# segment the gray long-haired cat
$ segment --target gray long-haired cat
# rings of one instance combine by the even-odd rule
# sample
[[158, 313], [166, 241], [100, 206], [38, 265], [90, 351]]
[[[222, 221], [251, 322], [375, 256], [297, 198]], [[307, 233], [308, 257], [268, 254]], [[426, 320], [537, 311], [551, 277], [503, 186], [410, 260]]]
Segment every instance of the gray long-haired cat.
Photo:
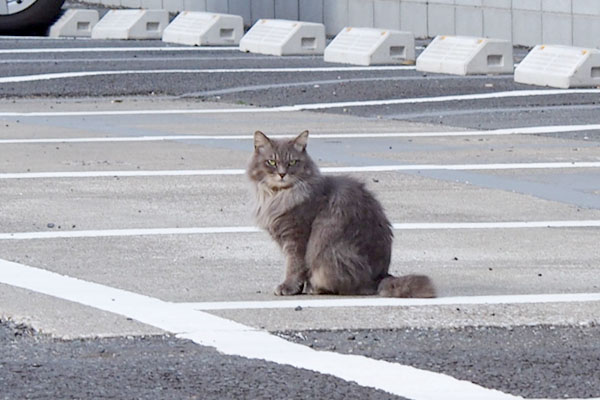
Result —
[[273, 140], [258, 130], [254, 135], [254, 153], [247, 170], [248, 176], [255, 185], [257, 198], [256, 217], [259, 226], [267, 230], [286, 255], [286, 278], [275, 290], [276, 295], [295, 295], [303, 292], [319, 294], [366, 295], [376, 294], [393, 297], [435, 297], [435, 290], [429, 278], [423, 275], [391, 276], [388, 272], [391, 257], [392, 233], [390, 224], [380, 204], [362, 183], [349, 177], [341, 176], [323, 176], [306, 151], [308, 131], [303, 132], [293, 140]]

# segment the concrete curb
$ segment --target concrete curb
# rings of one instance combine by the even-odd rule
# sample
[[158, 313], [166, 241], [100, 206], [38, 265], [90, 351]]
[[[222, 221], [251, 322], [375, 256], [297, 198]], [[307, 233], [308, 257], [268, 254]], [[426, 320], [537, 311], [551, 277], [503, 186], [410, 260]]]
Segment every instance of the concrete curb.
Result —
[[227, 0], [79, 0], [85, 3], [115, 7], [164, 9], [170, 12], [189, 11], [203, 11], [241, 15], [246, 26], [251, 26], [259, 19], [268, 18], [300, 20], [325, 24], [327, 34], [333, 36], [346, 26], [392, 29], [413, 32], [416, 38], [432, 37], [439, 35], [458, 35], [497, 38], [511, 41], [514, 45], [533, 46], [541, 43], [600, 48], [600, 2], [595, 0], [474, 0]]

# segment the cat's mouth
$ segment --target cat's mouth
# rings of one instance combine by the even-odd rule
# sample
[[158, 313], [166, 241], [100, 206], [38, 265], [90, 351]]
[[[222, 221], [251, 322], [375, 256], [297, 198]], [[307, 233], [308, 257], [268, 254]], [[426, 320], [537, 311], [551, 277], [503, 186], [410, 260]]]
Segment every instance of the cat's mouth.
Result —
[[292, 182], [284, 177], [285, 178], [277, 179], [271, 179], [269, 183], [271, 190], [275, 191], [279, 191], [288, 189], [292, 187], [293, 186], [293, 182]]
[[280, 182], [275, 182], [275, 184], [271, 186], [271, 190], [276, 191], [285, 190], [290, 188], [294, 185], [293, 184], [289, 182], [279, 181]]

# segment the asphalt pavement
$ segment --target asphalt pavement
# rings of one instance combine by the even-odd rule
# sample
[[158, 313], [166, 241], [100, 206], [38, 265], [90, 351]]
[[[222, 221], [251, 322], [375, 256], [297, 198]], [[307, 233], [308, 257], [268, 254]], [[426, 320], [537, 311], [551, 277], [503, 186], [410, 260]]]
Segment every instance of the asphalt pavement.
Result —
[[269, 399], [281, 398], [283, 393], [290, 399], [320, 398], [324, 395], [332, 399], [389, 399], [393, 397], [384, 392], [367, 388], [329, 376], [272, 363], [252, 361], [242, 357], [224, 356], [212, 349], [170, 336], [140, 336], [121, 338], [101, 338], [66, 342], [38, 334], [22, 326], [0, 321], [0, 383], [3, 389], [0, 399], [29, 399], [34, 398], [57, 399], [61, 398], [126, 399], [138, 398], [142, 399], [250, 399], [254, 398]]
[[[361, 68], [325, 63], [318, 57], [276, 57], [248, 54], [232, 49], [182, 48], [153, 41], [54, 40], [45, 38], [0, 38], [0, 179], [2, 186], [0, 213], [0, 381], [3, 398], [281, 398], [415, 398], [600, 398], [600, 345], [598, 341], [600, 206], [600, 93], [596, 91], [558, 91], [513, 83], [512, 76], [459, 77], [416, 72], [412, 67]], [[312, 131], [308, 149], [321, 167], [354, 175], [375, 192], [395, 226], [392, 273], [428, 273], [437, 285], [441, 298], [420, 303], [372, 298], [309, 297], [279, 298], [271, 293], [283, 275], [283, 256], [265, 233], [253, 230], [251, 191], [243, 173], [252, 148], [251, 135], [257, 129], [276, 135], [294, 135], [305, 129]], [[515, 63], [523, 57], [527, 49], [515, 49]], [[392, 371], [411, 365], [405, 376]]]
[[[425, 329], [383, 330], [283, 332], [279, 334], [286, 338], [318, 349], [331, 350], [349, 354], [360, 354], [442, 373], [525, 398], [590, 398], [596, 396], [600, 374], [597, 369], [597, 338], [600, 333], [597, 326], [585, 326], [572, 328], [545, 326], [530, 327], [465, 327], [449, 329], [429, 330]], [[495, 372], [510, 364], [510, 373], [500, 375]], [[587, 357], [573, 357], [574, 354], [587, 354]], [[496, 346], [490, 347], [491, 341]]]

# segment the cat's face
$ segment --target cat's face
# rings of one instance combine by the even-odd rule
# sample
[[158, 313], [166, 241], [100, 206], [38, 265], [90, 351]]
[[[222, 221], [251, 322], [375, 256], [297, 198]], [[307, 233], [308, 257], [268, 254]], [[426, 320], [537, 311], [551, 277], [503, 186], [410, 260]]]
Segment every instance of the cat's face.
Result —
[[308, 131], [302, 132], [299, 136], [292, 140], [279, 140], [269, 139], [266, 135], [259, 131], [254, 133], [254, 154], [247, 171], [251, 180], [264, 185], [273, 191], [285, 190], [291, 188], [299, 182], [305, 181], [315, 174], [316, 167], [306, 152], [306, 148], [308, 137]]

